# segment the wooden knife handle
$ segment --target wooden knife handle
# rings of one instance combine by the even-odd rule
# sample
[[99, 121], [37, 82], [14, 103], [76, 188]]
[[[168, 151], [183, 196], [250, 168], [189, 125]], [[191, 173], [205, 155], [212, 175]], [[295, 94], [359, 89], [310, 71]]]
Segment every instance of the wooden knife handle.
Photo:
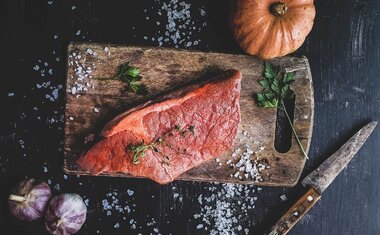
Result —
[[307, 192], [307, 193], [302, 196], [286, 213], [281, 219], [279, 219], [277, 223], [272, 227], [271, 232], [267, 235], [283, 235], [287, 234], [296, 223], [315, 205], [317, 201], [319, 201], [321, 196], [320, 195], [314, 188], [310, 188]]

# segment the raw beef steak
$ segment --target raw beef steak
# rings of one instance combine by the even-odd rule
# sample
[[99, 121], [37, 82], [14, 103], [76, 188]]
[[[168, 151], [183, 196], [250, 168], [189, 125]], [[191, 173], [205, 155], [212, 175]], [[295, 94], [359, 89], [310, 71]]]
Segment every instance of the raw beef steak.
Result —
[[230, 70], [206, 83], [190, 86], [171, 93], [154, 102], [152, 101], [123, 113], [108, 123], [101, 133], [102, 139], [98, 142], [78, 160], [80, 167], [96, 175], [102, 172], [121, 172], [128, 173], [134, 176], [147, 177], [161, 184], [165, 184], [172, 181], [181, 174], [202, 163], [218, 156], [230, 149], [234, 141], [240, 121], [240, 108], [241, 72], [234, 70]]

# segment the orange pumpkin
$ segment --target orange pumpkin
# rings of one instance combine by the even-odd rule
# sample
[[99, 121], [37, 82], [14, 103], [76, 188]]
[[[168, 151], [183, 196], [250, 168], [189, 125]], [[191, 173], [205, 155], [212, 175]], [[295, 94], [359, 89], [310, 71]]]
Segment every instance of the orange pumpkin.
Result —
[[268, 59], [286, 55], [295, 51], [301, 46], [312, 28], [315, 16], [315, 8], [312, 0], [231, 0], [232, 4], [230, 14], [230, 25], [234, 38], [245, 52], [263, 59]]

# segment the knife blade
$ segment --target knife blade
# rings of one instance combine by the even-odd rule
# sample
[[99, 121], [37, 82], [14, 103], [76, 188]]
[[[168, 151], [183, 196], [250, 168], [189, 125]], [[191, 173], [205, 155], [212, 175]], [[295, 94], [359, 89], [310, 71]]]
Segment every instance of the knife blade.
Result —
[[305, 177], [301, 184], [309, 190], [277, 221], [277, 223], [271, 228], [271, 232], [267, 235], [286, 235], [291, 229], [320, 199], [321, 195], [339, 174], [347, 165], [356, 154], [368, 138], [375, 128], [377, 124], [377, 121], [372, 121], [362, 128], [355, 134], [337, 151], [326, 160], [315, 170]]

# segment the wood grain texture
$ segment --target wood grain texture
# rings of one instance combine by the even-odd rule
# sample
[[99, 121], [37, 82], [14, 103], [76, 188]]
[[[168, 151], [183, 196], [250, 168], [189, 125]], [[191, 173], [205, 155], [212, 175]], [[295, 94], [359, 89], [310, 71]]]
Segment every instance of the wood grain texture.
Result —
[[[65, 107], [64, 90], [59, 90], [58, 101], [52, 102], [44, 96], [51, 93], [51, 86], [65, 85], [65, 63], [67, 43], [76, 40], [119, 43], [134, 45], [157, 46], [158, 42], [150, 39], [166, 32], [167, 15], [158, 16], [164, 1], [118, 0], [100, 1], [84, 0], [75, 2], [76, 10], [71, 10], [73, 1], [56, 1], [50, 6], [47, 1], [13, 0], [2, 0], [0, 4], [0, 64], [2, 68], [2, 82], [0, 88], [0, 102], [2, 109], [0, 127], [0, 198], [0, 230], [7, 234], [28, 235], [33, 234], [48, 235], [42, 223], [23, 223], [12, 216], [8, 211], [7, 198], [12, 187], [27, 176], [39, 178], [47, 182], [51, 179], [53, 193], [70, 192], [78, 193], [89, 199], [89, 217], [77, 235], [96, 235], [98, 230], [105, 235], [150, 234], [156, 226], [161, 234], [207, 235], [211, 232], [195, 228], [202, 218], [195, 220], [193, 215], [200, 212], [199, 195], [206, 195], [210, 186], [221, 190], [222, 185], [196, 182], [177, 181], [165, 186], [160, 186], [147, 180], [103, 177], [77, 177], [69, 174], [65, 181], [62, 168], [63, 156], [61, 151], [63, 138], [63, 124], [60, 120]], [[315, 97], [315, 111], [312, 142], [309, 153], [310, 160], [305, 163], [304, 176], [316, 168], [368, 120], [380, 120], [380, 19], [380, 0], [325, 0], [315, 1], [317, 13], [313, 30], [301, 48], [295, 53], [299, 56], [306, 55], [309, 60], [313, 78]], [[324, 193], [323, 198], [291, 231], [290, 235], [354, 235], [361, 234], [378, 235], [380, 230], [380, 201], [378, 196], [380, 192], [380, 127], [373, 134], [350, 164]], [[178, 47], [185, 48], [185, 42], [198, 40], [200, 44], [189, 47], [196, 50], [242, 53], [232, 38], [226, 20], [228, 1], [212, 0], [187, 0], [191, 5], [191, 17], [197, 28], [207, 24], [200, 33], [194, 33]], [[303, 192], [304, 188], [300, 185], [292, 188], [263, 187], [253, 212], [238, 222], [243, 228], [250, 228], [251, 234], [264, 234], [259, 230], [269, 229]], [[127, 221], [122, 223], [121, 215], [113, 212], [109, 217], [102, 208], [101, 201], [111, 191], [118, 191], [120, 200], [136, 204], [136, 211], [127, 215]], [[41, 68], [46, 60], [54, 74], [43, 77], [31, 67], [38, 64]], [[137, 230], [130, 229], [129, 218], [135, 219], [142, 228]], [[135, 191], [133, 200], [129, 199], [126, 189]], [[39, 89], [35, 85], [50, 82], [50, 86]], [[156, 224], [150, 227], [145, 224], [150, 221], [155, 217]], [[199, 8], [205, 9], [206, 17], [200, 17]], [[284, 203], [279, 197], [284, 194], [290, 199]], [[57, 182], [61, 187], [61, 192], [53, 188]], [[116, 222], [120, 223], [121, 229], [113, 229]], [[167, 47], [174, 46], [172, 42], [162, 44]], [[180, 193], [178, 198], [173, 197], [173, 193]], [[81, 28], [81, 36], [75, 34]], [[160, 26], [156, 26], [156, 21], [162, 22]], [[47, 173], [42, 168], [46, 163]], [[62, 58], [58, 63], [56, 57]]]
[[[77, 166], [76, 161], [84, 149], [85, 139], [91, 135], [97, 135], [102, 128], [107, 122], [120, 113], [136, 105], [201, 79], [207, 79], [227, 69], [232, 68], [242, 71], [243, 76], [241, 98], [241, 124], [232, 150], [223, 155], [218, 158], [224, 163], [231, 158], [233, 149], [244, 149], [247, 145], [254, 150], [262, 146], [266, 149], [258, 154], [261, 159], [271, 166], [262, 173], [263, 181], [258, 183], [252, 179], [242, 180], [229, 176], [237, 171], [226, 164], [219, 165], [214, 161], [207, 162], [183, 174], [179, 179], [183, 180], [239, 183], [278, 186], [292, 186], [296, 184], [302, 171], [305, 160], [294, 138], [291, 149], [286, 153], [278, 153], [274, 148], [276, 109], [265, 109], [257, 106], [253, 95], [261, 90], [258, 81], [262, 79], [263, 61], [250, 56], [215, 53], [194, 52], [182, 50], [158, 48], [146, 48], [110, 45], [73, 43], [68, 46], [68, 56], [74, 53], [82, 55], [80, 61], [87, 67], [94, 67], [91, 76], [96, 77], [110, 77], [115, 74], [117, 67], [123, 63], [128, 62], [141, 69], [141, 74], [149, 92], [147, 96], [142, 96], [131, 93], [125, 92], [125, 84], [115, 80], [104, 80], [88, 79], [91, 88], [85, 92], [73, 94], [71, 88], [77, 79], [71, 57], [68, 58], [67, 85], [65, 119], [64, 167], [65, 172], [73, 174], [88, 174]], [[304, 147], [308, 149], [310, 144], [313, 120], [313, 95], [311, 75], [309, 65], [306, 58], [285, 57], [271, 61], [290, 71], [294, 71], [296, 78], [292, 88], [296, 95], [294, 118], [294, 125]], [[100, 175], [127, 177], [134, 177], [128, 174], [105, 172]], [[88, 48], [92, 50], [95, 54], [87, 52]], [[101, 112], [93, 112], [95, 107]], [[248, 135], [242, 133], [247, 131]], [[106, 46], [109, 51], [105, 51]]]

